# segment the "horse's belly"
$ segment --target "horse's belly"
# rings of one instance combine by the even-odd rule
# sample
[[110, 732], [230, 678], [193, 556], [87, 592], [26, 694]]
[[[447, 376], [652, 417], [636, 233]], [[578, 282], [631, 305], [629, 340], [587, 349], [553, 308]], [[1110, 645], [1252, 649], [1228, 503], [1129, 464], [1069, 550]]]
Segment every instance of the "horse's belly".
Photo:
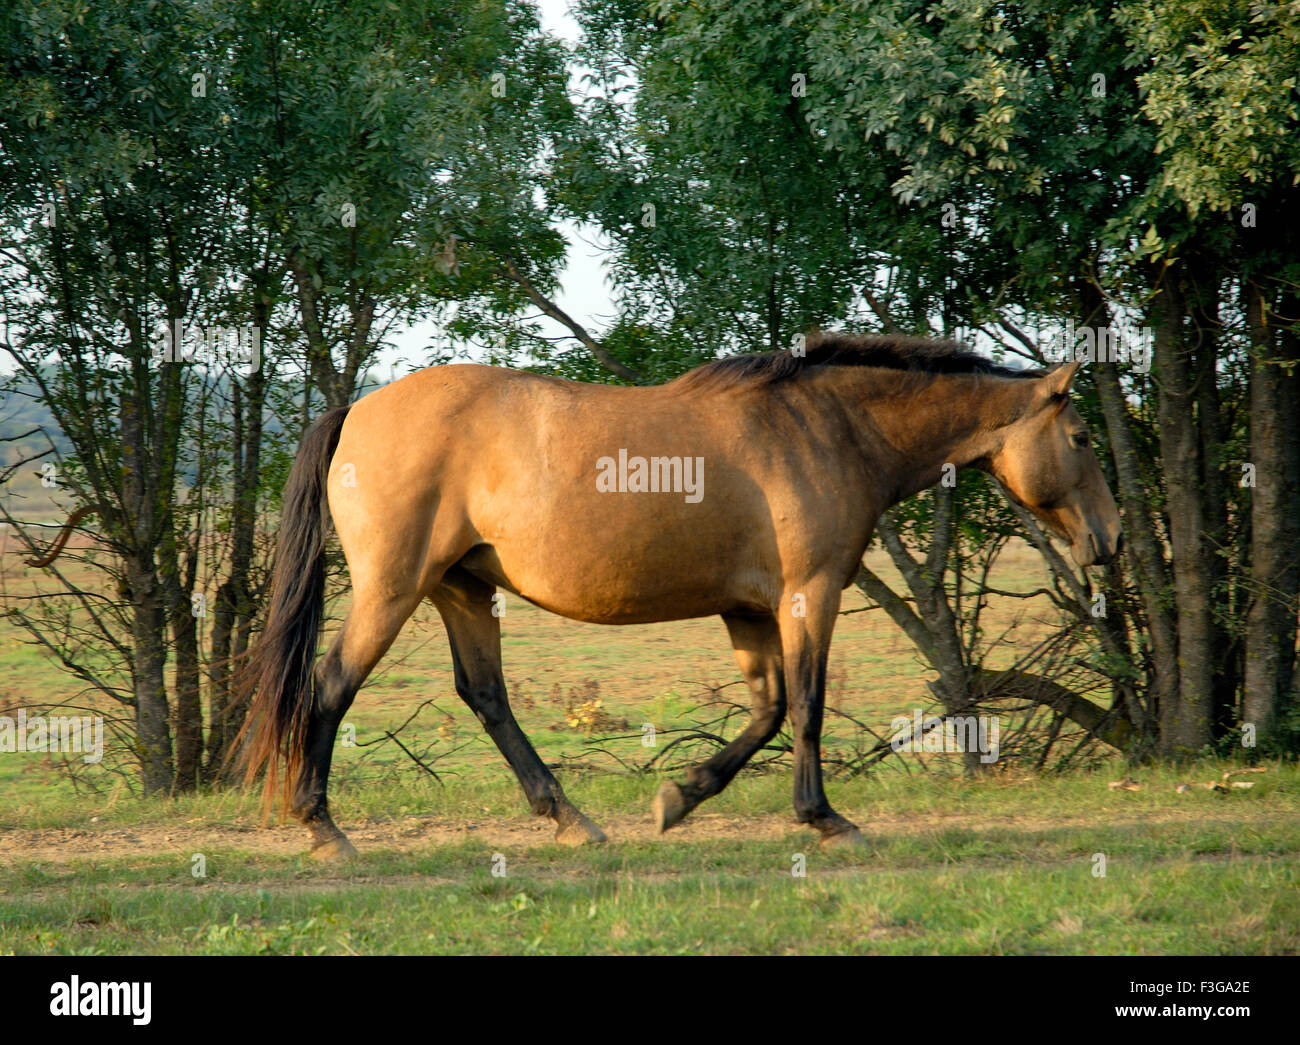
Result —
[[548, 549], [544, 562], [528, 554], [513, 554], [514, 549], [481, 544], [460, 561], [468, 571], [549, 611], [575, 620], [605, 624], [634, 624], [695, 618], [740, 610], [758, 611], [771, 608], [772, 597], [761, 571], [743, 568], [718, 556], [707, 563], [674, 561], [671, 557], [643, 561], [638, 558], [599, 557], [571, 547]]

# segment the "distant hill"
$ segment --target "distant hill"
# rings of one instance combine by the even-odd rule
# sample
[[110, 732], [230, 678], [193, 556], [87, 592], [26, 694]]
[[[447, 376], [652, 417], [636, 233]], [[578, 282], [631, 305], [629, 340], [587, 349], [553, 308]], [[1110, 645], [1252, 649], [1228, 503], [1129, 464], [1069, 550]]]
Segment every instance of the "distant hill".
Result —
[[[52, 440], [60, 455], [71, 454], [72, 447], [48, 408], [38, 397], [39, 387], [25, 374], [0, 378], [0, 475], [14, 463], [47, 449]], [[68, 514], [69, 498], [57, 489], [42, 485], [41, 464], [57, 460], [55, 454], [25, 465], [0, 486], [0, 501], [19, 518], [39, 522], [62, 522]], [[284, 429], [278, 417], [269, 414], [264, 420], [268, 435], [279, 434]], [[370, 392], [384, 382], [367, 382], [364, 391]], [[300, 401], [300, 397], [289, 392], [285, 398]]]
[[[48, 408], [37, 398], [38, 386], [24, 374], [6, 378], [0, 389], [0, 475], [16, 462], [48, 449], [52, 440], [60, 454], [71, 453], [71, 445], [57, 424]], [[40, 467], [45, 461], [56, 461], [54, 454], [22, 467], [0, 487], [0, 499], [14, 515], [35, 521], [61, 521], [67, 514], [62, 506], [67, 496], [60, 497], [59, 491], [42, 485]]]

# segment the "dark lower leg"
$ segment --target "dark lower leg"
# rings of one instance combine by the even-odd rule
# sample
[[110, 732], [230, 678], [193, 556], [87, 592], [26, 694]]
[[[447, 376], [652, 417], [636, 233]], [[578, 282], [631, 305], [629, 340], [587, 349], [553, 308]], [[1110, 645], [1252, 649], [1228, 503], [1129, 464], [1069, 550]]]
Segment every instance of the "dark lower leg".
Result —
[[503, 686], [500, 693], [461, 695], [480, 718], [487, 732], [514, 771], [534, 815], [550, 817], [562, 831], [581, 823], [591, 824], [566, 797], [560, 784], [543, 762], [518, 724], [509, 708]]
[[664, 782], [655, 800], [654, 809], [658, 830], [662, 832], [678, 823], [703, 801], [721, 792], [749, 759], [779, 731], [781, 719], [774, 714], [752, 720], [745, 730], [719, 752], [704, 762], [688, 768], [681, 780]]
[[483, 726], [513, 770], [534, 814], [549, 817], [557, 824], [557, 839], [573, 844], [604, 841], [606, 836], [567, 799], [559, 782], [542, 761], [514, 717], [509, 705], [500, 659], [499, 620], [491, 615], [491, 599], [494, 589], [466, 576], [455, 576], [454, 587], [447, 581], [434, 601], [446, 625], [453, 656], [456, 690]]
[[654, 810], [659, 831], [664, 831], [679, 822], [704, 800], [721, 792], [753, 755], [777, 734], [785, 717], [786, 709], [785, 689], [776, 624], [772, 618], [755, 619], [725, 617], [742, 673], [751, 690], [753, 715], [746, 728], [721, 750], [705, 761], [687, 769], [683, 780], [664, 782], [655, 801]]
[[793, 669], [789, 675], [790, 709], [794, 739], [794, 806], [796, 819], [813, 827], [827, 840], [841, 836], [855, 840], [861, 837], [855, 825], [832, 809], [825, 794], [822, 773], [820, 749], [826, 669], [826, 652], [805, 648], [789, 657]]
[[337, 732], [362, 683], [391, 644], [419, 600], [414, 596], [404, 599], [374, 597], [365, 591], [354, 591], [352, 610], [326, 655], [319, 661], [313, 676], [313, 703], [304, 740], [304, 760], [295, 788], [291, 810], [294, 816], [308, 828], [313, 838], [313, 854], [320, 858], [337, 859], [355, 855], [355, 850], [334, 823], [329, 810], [327, 787]]
[[317, 667], [314, 677], [315, 691], [313, 709], [307, 732], [305, 761], [295, 789], [291, 813], [311, 832], [314, 849], [340, 844], [350, 849], [345, 837], [332, 821], [328, 808], [327, 785], [338, 729], [356, 694], [357, 685], [345, 677], [336, 649], [332, 649]]

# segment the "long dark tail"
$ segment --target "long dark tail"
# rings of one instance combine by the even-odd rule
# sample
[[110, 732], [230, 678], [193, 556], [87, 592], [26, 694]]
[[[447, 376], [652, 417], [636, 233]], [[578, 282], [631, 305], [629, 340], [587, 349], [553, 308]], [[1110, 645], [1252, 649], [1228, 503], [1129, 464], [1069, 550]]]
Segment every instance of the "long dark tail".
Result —
[[284, 489], [273, 582], [272, 599], [266, 624], [241, 673], [242, 690], [252, 696], [248, 714], [233, 749], [242, 751], [245, 781], [250, 784], [264, 768], [263, 811], [268, 812], [279, 798], [288, 809], [293, 786], [302, 769], [313, 702], [312, 674], [324, 603], [325, 547], [329, 524], [326, 491], [328, 470], [349, 407], [329, 409], [306, 431]]

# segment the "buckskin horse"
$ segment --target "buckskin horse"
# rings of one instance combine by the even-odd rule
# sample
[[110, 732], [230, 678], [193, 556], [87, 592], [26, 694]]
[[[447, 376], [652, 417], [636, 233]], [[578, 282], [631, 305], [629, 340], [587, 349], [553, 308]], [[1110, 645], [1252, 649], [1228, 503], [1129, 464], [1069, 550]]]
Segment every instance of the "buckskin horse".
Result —
[[[444, 622], [453, 657], [455, 688], [513, 768], [534, 814], [554, 819], [562, 844], [602, 842], [605, 834], [571, 803], [512, 715], [504, 683], [494, 594], [501, 588], [554, 613], [589, 623], [630, 624], [721, 615], [752, 698], [752, 718], [742, 732], [711, 757], [661, 785], [652, 809], [662, 832], [723, 788], [791, 715], [795, 814], [829, 845], [864, 843], [856, 826], [831, 808], [823, 788], [820, 749], [827, 656], [843, 590], [851, 583], [882, 511], [939, 481], [946, 465], [983, 469], [1051, 531], [1068, 542], [1079, 565], [1109, 562], [1122, 548], [1121, 519], [1069, 392], [1080, 362], [1030, 372], [1002, 367], [951, 341], [821, 334], [808, 337], [804, 351], [741, 355], [707, 363], [666, 384], [647, 387], [601, 387], [484, 365], [447, 365], [417, 371], [319, 419], [307, 430], [285, 486], [269, 618], [246, 667], [251, 700], [243, 748], [249, 780], [265, 770], [264, 800], [280, 800], [312, 834], [314, 856], [340, 860], [356, 853], [329, 815], [327, 785], [336, 732], [355, 695], [422, 599], [430, 599]], [[323, 609], [325, 544], [331, 517], [350, 571], [353, 605], [326, 655], [314, 664]], [[649, 463], [665, 481], [647, 485], [643, 471], [610, 487], [609, 463], [630, 455]], [[674, 480], [678, 462], [695, 465], [699, 497], [684, 496]]]

